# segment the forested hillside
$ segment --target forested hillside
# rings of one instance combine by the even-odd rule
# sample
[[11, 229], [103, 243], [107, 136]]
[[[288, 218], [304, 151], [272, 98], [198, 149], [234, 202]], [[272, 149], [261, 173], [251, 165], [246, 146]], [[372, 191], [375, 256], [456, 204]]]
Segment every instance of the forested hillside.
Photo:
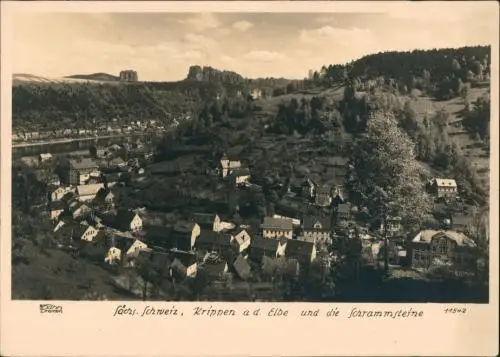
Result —
[[98, 124], [105, 124], [115, 118], [119, 119], [163, 119], [174, 113], [196, 112], [199, 104], [208, 98], [216, 96], [221, 87], [207, 82], [175, 82], [167, 83], [107, 84], [79, 83], [32, 83], [13, 86], [13, 128], [48, 129], [66, 127], [90, 127], [95, 119]]
[[384, 52], [368, 55], [345, 65], [324, 65], [321, 70], [310, 73], [310, 78], [319, 83], [330, 85], [337, 83], [353, 82], [359, 86], [368, 87], [372, 86], [372, 81], [387, 85], [404, 94], [408, 93], [415, 89], [422, 91], [441, 100], [449, 99], [463, 94], [467, 87], [466, 83], [473, 87], [482, 85], [490, 79], [490, 46], [477, 46], [452, 49], [417, 50], [405, 52]]

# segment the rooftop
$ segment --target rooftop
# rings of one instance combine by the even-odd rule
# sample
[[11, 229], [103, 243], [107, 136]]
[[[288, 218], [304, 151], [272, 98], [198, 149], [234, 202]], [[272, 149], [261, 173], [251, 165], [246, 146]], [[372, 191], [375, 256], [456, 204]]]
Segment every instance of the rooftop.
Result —
[[330, 230], [331, 228], [331, 222], [329, 218], [325, 217], [318, 217], [312, 216], [306, 215], [308, 216], [304, 216], [302, 221], [303, 223], [303, 228], [306, 230], [313, 230], [317, 229], [322, 230]]
[[430, 230], [424, 230], [418, 233], [416, 237], [411, 241], [417, 243], [425, 243], [430, 244], [432, 240], [443, 236], [448, 238], [456, 242], [458, 246], [477, 247], [474, 241], [463, 233], [450, 230], [434, 230], [428, 229]]
[[453, 179], [444, 179], [436, 178], [435, 181], [437, 186], [440, 187], [457, 187], [457, 184], [455, 180]]
[[278, 247], [279, 243], [277, 240], [273, 239], [268, 239], [258, 236], [256, 236], [252, 238], [250, 249], [251, 248], [260, 249], [269, 251], [276, 252]]
[[305, 241], [297, 240], [288, 240], [286, 244], [285, 253], [287, 255], [294, 255], [309, 256], [313, 253], [314, 243]]
[[103, 183], [98, 183], [98, 184], [79, 185], [77, 188], [78, 195], [83, 196], [91, 195], [95, 195], [99, 192], [98, 191], [105, 187]]
[[264, 220], [263, 225], [262, 223], [261, 228], [265, 229], [284, 230], [292, 230], [293, 228], [293, 224], [290, 220], [277, 218], [267, 217], [265, 217]]
[[76, 169], [78, 169], [98, 168], [98, 164], [93, 160], [88, 158], [83, 158], [79, 159], [74, 159], [69, 161], [69, 164], [71, 168]]

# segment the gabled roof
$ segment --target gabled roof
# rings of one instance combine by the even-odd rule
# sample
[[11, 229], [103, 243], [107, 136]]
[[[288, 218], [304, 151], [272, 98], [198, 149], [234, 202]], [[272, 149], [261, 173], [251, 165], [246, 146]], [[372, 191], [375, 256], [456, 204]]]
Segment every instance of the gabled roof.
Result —
[[178, 259], [183, 265], [183, 266], [188, 267], [196, 263], [197, 261], [197, 257], [195, 253], [179, 251], [172, 250], [170, 254], [174, 259]]
[[193, 213], [192, 216], [192, 221], [200, 225], [202, 224], [206, 225], [209, 224], [209, 225], [214, 223], [217, 214], [213, 213]]
[[100, 189], [104, 188], [104, 184], [102, 183], [97, 183], [99, 184], [95, 184], [81, 185], [77, 186], [77, 191], [80, 196], [96, 195]]
[[329, 186], [324, 185], [317, 188], [316, 195], [331, 195], [332, 188]]
[[[317, 217], [308, 215], [303, 217], [303, 229], [306, 230], [330, 230], [331, 228], [331, 222], [329, 218], [325, 217]], [[318, 222], [321, 227], [322, 228], [315, 228], [315, 226]]]
[[241, 278], [245, 280], [251, 277], [251, 268], [245, 258], [240, 254], [237, 258], [233, 264], [234, 269], [240, 277]]
[[279, 243], [277, 240], [273, 239], [267, 239], [260, 236], [255, 236], [254, 238], [253, 236], [251, 243], [250, 248], [256, 248], [254, 249], [264, 250], [272, 252], [276, 252], [278, 248]]
[[455, 180], [453, 179], [445, 179], [435, 178], [435, 182], [438, 187], [457, 187], [457, 184]]
[[120, 157], [117, 157], [113, 158], [110, 162], [110, 164], [117, 165], [121, 165], [125, 164], [125, 161]]
[[115, 235], [113, 239], [114, 241], [114, 246], [119, 249], [123, 252], [127, 252], [137, 239], [127, 237], [119, 235]]
[[162, 226], [148, 226], [146, 232], [146, 237], [152, 239], [168, 239], [171, 235], [172, 231], [172, 227]]
[[[240, 245], [244, 243], [251, 238], [250, 234], [246, 230], [241, 228], [236, 228], [238, 229], [232, 232], [236, 242]], [[248, 234], [246, 235], [241, 235], [242, 232], [246, 232]], [[246, 240], [243, 238], [248, 237]]]
[[201, 230], [200, 235], [196, 241], [196, 245], [211, 245], [221, 247], [229, 247], [231, 244], [231, 235], [222, 233], [215, 232], [211, 230]]
[[265, 229], [280, 230], [292, 230], [293, 228], [293, 224], [290, 220], [277, 218], [267, 217], [265, 217], [262, 226], [261, 224], [261, 228]]
[[250, 171], [248, 167], [241, 167], [234, 169], [232, 173], [236, 176], [248, 176], [250, 175]]
[[54, 211], [63, 210], [65, 206], [64, 202], [58, 201], [53, 201], [50, 203], [50, 207], [51, 211]]
[[411, 242], [418, 243], [426, 243], [428, 244], [432, 242], [432, 240], [443, 236], [448, 238], [456, 242], [458, 246], [477, 247], [474, 241], [463, 233], [450, 230], [434, 230], [430, 229], [428, 230], [424, 230], [418, 233], [416, 237]]
[[305, 241], [297, 240], [288, 240], [286, 244], [285, 253], [285, 255], [298, 256], [306, 256], [310, 257], [313, 251], [314, 245], [314, 243]]
[[132, 221], [137, 214], [135, 212], [124, 210], [119, 210], [114, 218], [113, 223], [115, 227], [124, 229], [128, 229]]
[[173, 230], [177, 233], [187, 233], [191, 234], [195, 226], [195, 222], [179, 221], [174, 225]]
[[83, 224], [75, 224], [74, 226], [73, 235], [74, 237], [78, 237], [79, 238], [90, 228], [95, 229], [95, 228], [89, 225]]

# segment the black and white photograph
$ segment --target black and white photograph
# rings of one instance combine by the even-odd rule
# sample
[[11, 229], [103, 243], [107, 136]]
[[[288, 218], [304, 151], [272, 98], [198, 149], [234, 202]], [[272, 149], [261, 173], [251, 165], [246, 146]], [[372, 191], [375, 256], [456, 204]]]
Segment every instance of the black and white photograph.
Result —
[[498, 182], [490, 181], [491, 116], [492, 34], [499, 29], [490, 8], [469, 6], [465, 11], [427, 12], [421, 17], [405, 10], [368, 12], [360, 6], [356, 12], [222, 12], [214, 11], [154, 12], [15, 12], [10, 17], [11, 30], [12, 104], [11, 139], [11, 164], [11, 300], [62, 301], [408, 303], [488, 304], [490, 300], [490, 192], [498, 192]]

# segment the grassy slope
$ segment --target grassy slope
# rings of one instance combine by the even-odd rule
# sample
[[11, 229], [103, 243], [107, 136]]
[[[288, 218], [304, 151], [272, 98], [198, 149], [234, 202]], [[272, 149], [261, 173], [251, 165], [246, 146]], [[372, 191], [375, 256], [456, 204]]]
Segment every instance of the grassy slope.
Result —
[[[458, 122], [457, 126], [453, 125], [449, 125], [447, 129], [450, 136], [458, 143], [464, 154], [472, 163], [478, 171], [479, 176], [482, 180], [485, 187], [489, 187], [489, 158], [483, 149], [475, 146], [477, 143], [462, 127], [459, 123], [461, 119], [461, 113], [464, 108], [464, 104], [462, 98], [456, 98], [446, 101], [435, 101], [427, 96], [423, 96], [416, 99], [411, 99], [414, 107], [418, 114], [420, 119], [423, 119], [425, 113], [445, 109], [450, 115], [449, 123]], [[472, 103], [477, 99], [487, 93], [487, 88], [474, 88], [470, 90], [469, 101]]]
[[88, 292], [95, 292], [110, 299], [116, 300], [125, 298], [116, 292], [115, 288], [110, 284], [111, 274], [106, 270], [83, 259], [75, 259], [69, 254], [59, 250], [49, 250], [47, 255], [43, 253], [28, 240], [24, 250], [30, 257], [29, 265], [23, 264], [12, 265], [12, 299], [41, 299], [74, 300], [83, 299]]

